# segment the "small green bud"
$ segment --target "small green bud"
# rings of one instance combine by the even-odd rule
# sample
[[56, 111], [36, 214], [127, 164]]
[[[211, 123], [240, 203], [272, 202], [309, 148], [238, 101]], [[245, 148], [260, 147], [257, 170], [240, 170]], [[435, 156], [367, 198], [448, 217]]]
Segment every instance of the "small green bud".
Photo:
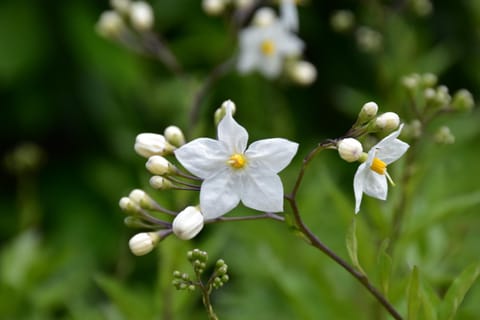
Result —
[[439, 143], [440, 144], [452, 144], [455, 142], [455, 138], [448, 126], [443, 126], [439, 128], [435, 134], [434, 137], [435, 142]]
[[181, 291], [182, 290], [187, 289], [188, 285], [185, 283], [180, 283], [178, 287]]
[[144, 222], [139, 218], [134, 216], [128, 216], [124, 218], [124, 223], [127, 227], [132, 228], [144, 228], [145, 226]]
[[351, 11], [347, 10], [339, 10], [335, 12], [331, 16], [330, 20], [330, 24], [333, 30], [337, 32], [346, 32], [351, 31], [355, 24], [355, 17], [353, 13]]
[[472, 95], [469, 91], [465, 89], [461, 89], [456, 92], [453, 97], [452, 103], [452, 107], [454, 110], [461, 111], [468, 111], [472, 110], [475, 104], [474, 99]]
[[181, 279], [185, 281], [189, 281], [190, 279], [190, 278], [189, 274], [185, 273], [184, 272], [181, 276]]
[[221, 279], [223, 283], [227, 282], [229, 281], [229, 277], [228, 274], [224, 274], [226, 275], [222, 275]]
[[426, 73], [421, 76], [421, 81], [423, 86], [427, 88], [431, 88], [435, 86], [437, 84], [438, 78], [435, 74], [431, 73]]
[[158, 190], [166, 190], [170, 189], [174, 187], [174, 184], [168, 179], [161, 176], [152, 176], [149, 181], [150, 185], [154, 188]]
[[216, 268], [219, 268], [223, 266], [224, 264], [225, 266], [225, 263], [223, 259], [218, 259], [220, 260], [217, 260], [216, 264]]
[[227, 273], [228, 269], [228, 266], [225, 264], [219, 268], [217, 268], [217, 272], [219, 275], [223, 275]]
[[191, 292], [195, 291], [196, 288], [195, 285], [191, 284], [192, 285], [189, 285], [187, 289], [190, 291], [193, 291]]
[[418, 74], [413, 74], [403, 77], [402, 82], [403, 86], [407, 89], [411, 91], [415, 91], [418, 87], [420, 83], [421, 79], [420, 75]]
[[134, 189], [134, 190], [130, 192], [129, 197], [132, 201], [141, 207], [141, 208], [149, 210], [154, 209], [156, 206], [156, 202], [146, 193], [143, 190], [139, 189]]
[[176, 269], [173, 273], [173, 277], [176, 278], [180, 278], [181, 276], [181, 272], [177, 270]]
[[357, 43], [359, 49], [365, 52], [370, 53], [378, 52], [381, 49], [383, 40], [381, 33], [366, 26], [363, 26], [358, 28], [355, 34]]

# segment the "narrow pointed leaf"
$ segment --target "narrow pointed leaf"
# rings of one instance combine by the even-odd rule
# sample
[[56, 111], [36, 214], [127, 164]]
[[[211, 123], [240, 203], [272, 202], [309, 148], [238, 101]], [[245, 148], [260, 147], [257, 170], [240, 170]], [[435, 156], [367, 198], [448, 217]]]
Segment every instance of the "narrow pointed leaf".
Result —
[[346, 237], [346, 245], [349, 256], [354, 267], [364, 274], [366, 274], [365, 273], [360, 264], [358, 258], [358, 246], [356, 234], [356, 219], [354, 218], [347, 232]]
[[418, 317], [420, 302], [419, 279], [418, 270], [416, 266], [414, 266], [409, 280], [408, 287], [408, 313], [407, 320], [416, 320]]
[[464, 269], [464, 271], [453, 282], [445, 295], [441, 310], [441, 319], [449, 320], [454, 318], [459, 306], [463, 300], [466, 294], [478, 277], [480, 273], [480, 263], [475, 263]]
[[390, 280], [391, 273], [392, 269], [392, 259], [386, 251], [388, 244], [388, 240], [384, 240], [380, 248], [380, 251], [378, 259], [378, 267], [380, 278], [380, 282], [382, 290], [385, 295], [388, 295]]

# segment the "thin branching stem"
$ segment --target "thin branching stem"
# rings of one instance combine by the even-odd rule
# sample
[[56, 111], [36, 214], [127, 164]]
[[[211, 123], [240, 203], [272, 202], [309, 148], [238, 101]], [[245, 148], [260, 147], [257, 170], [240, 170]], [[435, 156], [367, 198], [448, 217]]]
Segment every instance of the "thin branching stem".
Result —
[[391, 315], [395, 319], [400, 320], [404, 319], [402, 317], [394, 307], [378, 289], [373, 285], [365, 274], [357, 270], [352, 266], [336, 254], [328, 247], [306, 226], [301, 217], [296, 198], [300, 186], [306, 169], [308, 165], [318, 153], [325, 149], [333, 147], [335, 142], [332, 140], [328, 140], [321, 143], [308, 154], [303, 161], [301, 168], [294, 186], [291, 193], [285, 196], [291, 207], [296, 225], [298, 229], [308, 240], [309, 244], [319, 250], [347, 271], [365, 287], [377, 300]]

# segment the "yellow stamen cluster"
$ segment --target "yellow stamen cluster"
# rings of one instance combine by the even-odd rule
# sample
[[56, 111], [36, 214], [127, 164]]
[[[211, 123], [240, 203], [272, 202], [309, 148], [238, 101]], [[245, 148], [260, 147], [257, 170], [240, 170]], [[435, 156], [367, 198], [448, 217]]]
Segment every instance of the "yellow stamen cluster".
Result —
[[235, 169], [240, 169], [244, 167], [246, 165], [247, 161], [246, 157], [242, 154], [233, 154], [229, 159], [227, 162], [229, 165]]
[[375, 157], [373, 160], [373, 161], [370, 168], [375, 172], [382, 175], [385, 175], [387, 166], [386, 163], [379, 159], [380, 158]]
[[261, 49], [260, 47], [262, 54], [264, 54], [266, 56], [270, 56], [274, 54], [276, 49], [276, 46], [274, 42], [270, 40], [264, 40], [261, 44]]

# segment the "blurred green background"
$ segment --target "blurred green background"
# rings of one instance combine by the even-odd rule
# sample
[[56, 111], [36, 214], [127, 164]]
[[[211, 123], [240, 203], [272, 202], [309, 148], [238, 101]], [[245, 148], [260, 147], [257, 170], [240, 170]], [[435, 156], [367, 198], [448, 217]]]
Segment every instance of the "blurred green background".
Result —
[[[171, 123], [187, 129], [188, 113], [197, 90], [212, 68], [231, 57], [237, 48], [227, 19], [205, 16], [198, 0], [151, 0], [155, 13], [155, 29], [166, 39], [188, 74], [180, 80], [155, 60], [137, 55], [97, 35], [94, 24], [109, 2], [89, 0], [51, 1], [3, 0], [0, 4], [0, 58], [1, 154], [3, 161], [0, 182], [0, 319], [205, 319], [199, 295], [176, 291], [170, 284], [173, 269], [188, 270], [185, 252], [195, 246], [208, 251], [212, 260], [222, 257], [230, 266], [231, 281], [213, 297], [220, 319], [388, 319], [372, 297], [348, 274], [290, 233], [286, 226], [270, 221], [208, 225], [197, 239], [185, 243], [171, 236], [160, 244], [157, 252], [136, 258], [128, 251], [128, 240], [136, 231], [123, 226], [124, 215], [118, 207], [118, 200], [135, 188], [143, 188], [172, 209], [179, 210], [189, 203], [184, 193], [178, 196], [173, 192], [153, 193], [143, 161], [133, 150], [134, 137], [141, 132], [159, 132]], [[216, 135], [211, 116], [224, 99], [232, 99], [237, 105], [237, 120], [249, 130], [251, 140], [280, 136], [301, 143], [296, 160], [282, 175], [289, 190], [301, 160], [321, 139], [339, 137], [350, 127], [364, 102], [375, 100], [383, 111], [396, 111], [408, 122], [407, 99], [400, 78], [413, 72], [433, 72], [453, 92], [464, 87], [480, 98], [480, 1], [434, 1], [432, 13], [424, 17], [416, 13], [409, 1], [371, 1], [312, 1], [300, 7], [300, 36], [306, 43], [305, 57], [318, 68], [318, 80], [311, 87], [296, 87], [284, 81], [269, 81], [257, 75], [240, 76], [234, 71], [219, 80], [208, 93], [201, 107], [200, 122], [191, 137]], [[393, 261], [394, 271], [389, 298], [405, 314], [405, 293], [409, 270], [416, 264], [422, 280], [441, 298], [453, 279], [469, 264], [479, 262], [480, 157], [480, 112], [475, 108], [471, 113], [446, 115], [431, 124], [430, 134], [442, 125], [448, 125], [457, 139], [454, 145], [435, 145], [428, 139], [421, 141], [408, 218]], [[353, 217], [352, 179], [356, 166], [340, 161], [334, 151], [316, 158], [301, 189], [299, 202], [305, 219], [324, 242], [346, 259], [345, 235]], [[391, 188], [389, 202], [364, 199], [364, 210], [357, 220], [361, 263], [374, 282], [378, 284], [377, 257], [380, 243], [387, 237], [389, 218], [402, 187]], [[360, 50], [353, 35], [335, 33], [330, 26], [330, 16], [337, 9], [352, 9], [359, 25], [367, 25], [383, 34], [383, 47], [375, 53]], [[458, 319], [480, 319], [480, 284], [471, 288], [457, 314]], [[242, 207], [236, 212], [253, 213]], [[400, 174], [400, 166], [392, 171]]]

